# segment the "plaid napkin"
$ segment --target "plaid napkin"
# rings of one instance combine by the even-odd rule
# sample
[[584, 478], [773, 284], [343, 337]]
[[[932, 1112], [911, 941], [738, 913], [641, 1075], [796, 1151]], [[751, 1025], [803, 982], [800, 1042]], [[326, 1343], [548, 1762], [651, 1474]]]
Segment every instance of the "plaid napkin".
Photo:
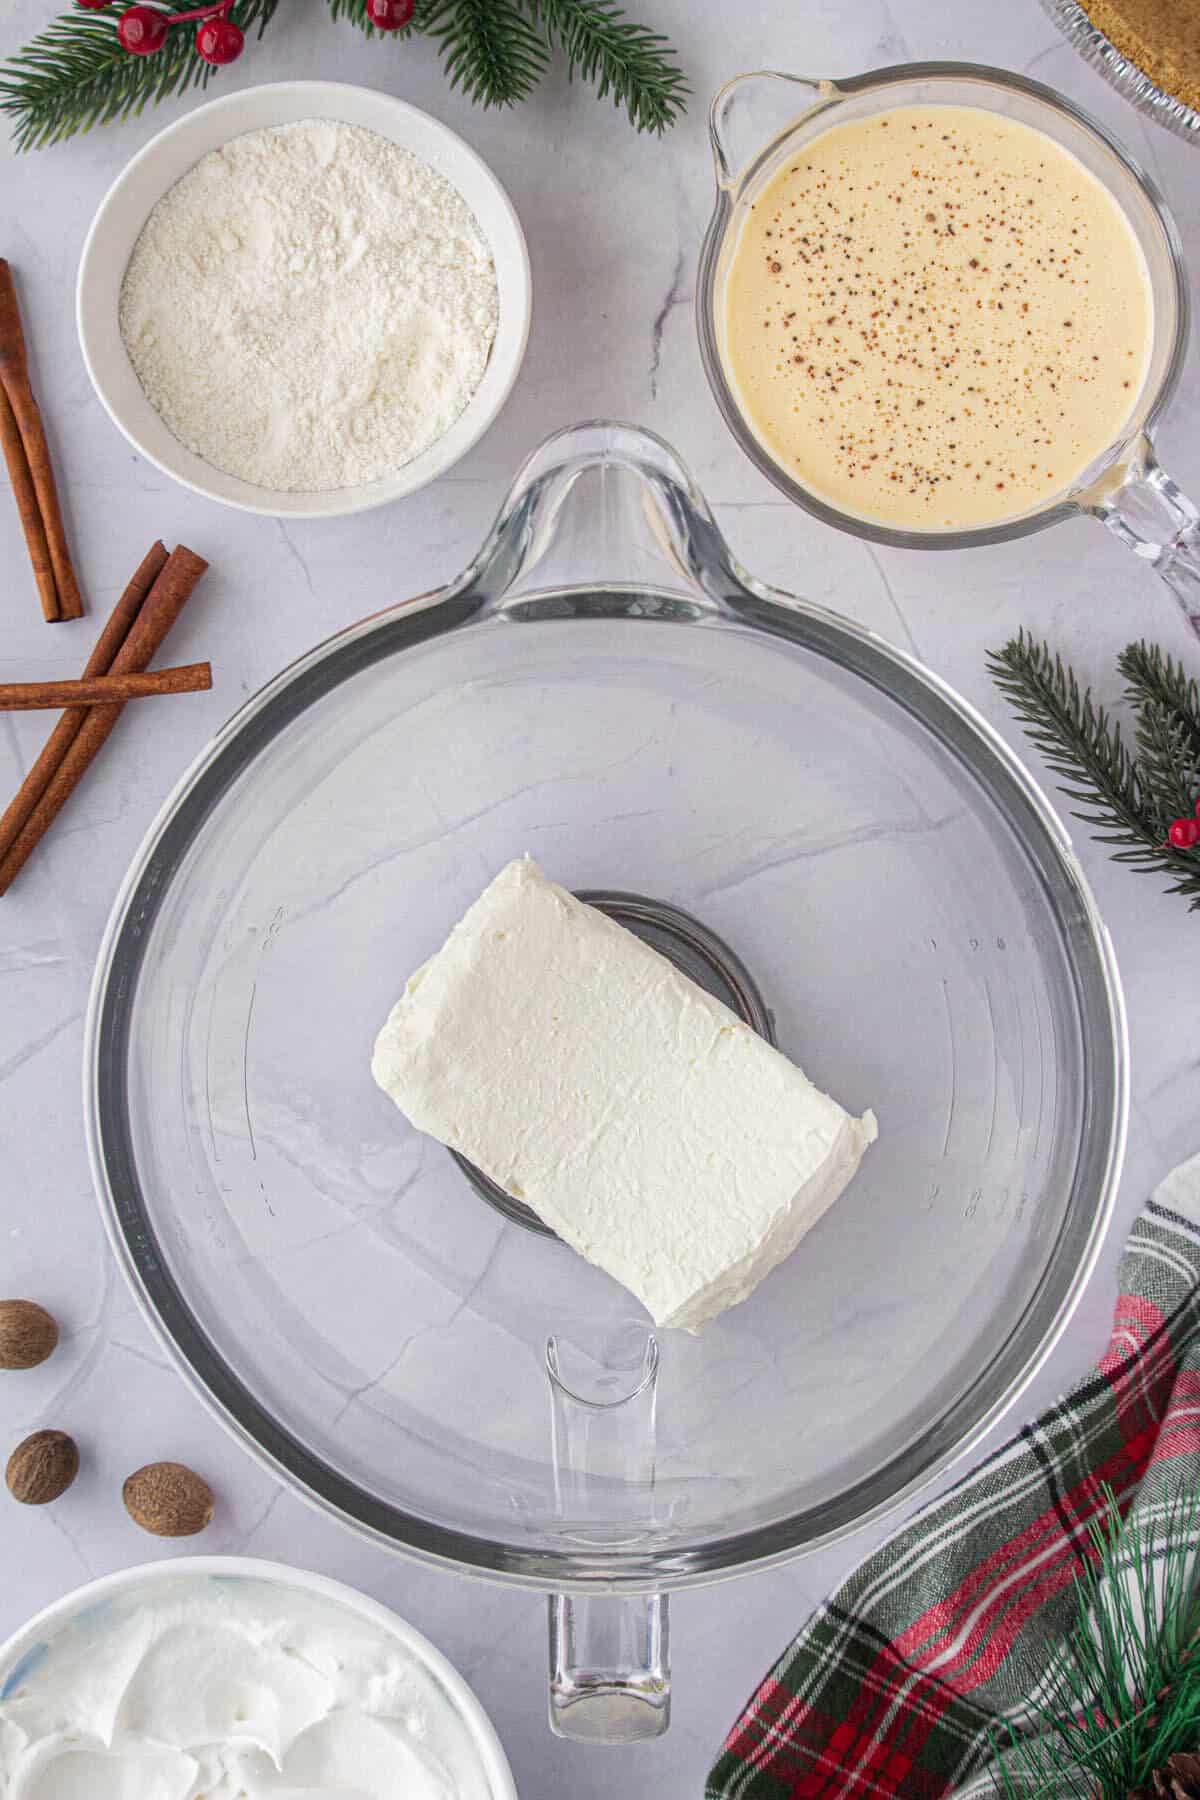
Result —
[[932, 1800], [976, 1779], [975, 1793], [988, 1794], [989, 1729], [1006, 1719], [1018, 1730], [1030, 1720], [1026, 1700], [1046, 1673], [1054, 1648], [1077, 1618], [1073, 1579], [1090, 1551], [1088, 1527], [1104, 1509], [1103, 1487], [1150, 1520], [1200, 1481], [1200, 1167], [1199, 1156], [1167, 1177], [1134, 1227], [1121, 1262], [1113, 1334], [1103, 1362], [1062, 1400], [912, 1521], [898, 1536], [868, 1560], [810, 1620], [766, 1677], [730, 1733], [707, 1784], [707, 1800], [849, 1800], [854, 1797]]

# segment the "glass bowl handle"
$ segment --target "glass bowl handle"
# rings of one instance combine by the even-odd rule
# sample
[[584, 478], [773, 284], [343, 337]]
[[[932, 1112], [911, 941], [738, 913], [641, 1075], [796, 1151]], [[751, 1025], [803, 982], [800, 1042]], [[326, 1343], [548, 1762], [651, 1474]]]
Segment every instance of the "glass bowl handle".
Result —
[[710, 107], [709, 132], [718, 185], [724, 189], [735, 189], [751, 164], [769, 144], [793, 126], [815, 101], [830, 98], [838, 92], [832, 82], [771, 70], [745, 72], [730, 79], [717, 92]]
[[[549, 1338], [544, 1357], [550, 1392], [555, 1487], [561, 1530], [578, 1552], [594, 1547], [599, 1565], [606, 1550], [642, 1548], [656, 1535], [655, 1508], [656, 1409], [659, 1354], [656, 1338], [638, 1325], [588, 1353], [576, 1339]], [[654, 1593], [616, 1594], [602, 1591], [552, 1594], [549, 1598], [549, 1720], [552, 1731], [563, 1738], [595, 1744], [626, 1744], [656, 1737], [667, 1731], [670, 1714], [669, 1631], [668, 1597]]]
[[1157, 571], [1173, 593], [1193, 630], [1200, 636], [1200, 510], [1159, 465], [1149, 439], [1141, 439], [1135, 455], [1123, 466], [1120, 484], [1103, 483], [1079, 501], [1084, 510], [1101, 520], [1128, 548]]
[[519, 618], [540, 616], [546, 607], [561, 613], [576, 594], [582, 611], [627, 610], [668, 615], [679, 608], [719, 611], [753, 586], [735, 562], [709, 508], [677, 454], [665, 441], [640, 426], [597, 419], [554, 434], [526, 460], [478, 557], [442, 597]]

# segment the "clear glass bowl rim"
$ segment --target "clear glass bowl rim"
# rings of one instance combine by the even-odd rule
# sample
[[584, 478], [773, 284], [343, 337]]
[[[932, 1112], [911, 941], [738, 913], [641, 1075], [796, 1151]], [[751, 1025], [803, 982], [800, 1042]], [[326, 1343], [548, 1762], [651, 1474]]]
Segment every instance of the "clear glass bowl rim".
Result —
[[[377, 1543], [415, 1558], [519, 1585], [568, 1591], [658, 1591], [698, 1585], [790, 1560], [891, 1513], [972, 1449], [1033, 1379], [1065, 1329], [1095, 1265], [1113, 1209], [1125, 1145], [1129, 1100], [1128, 1043], [1123, 996], [1111, 943], [1061, 821], [1016, 754], [970, 704], [916, 660], [846, 617], [758, 582], [736, 563], [700, 491], [669, 444], [641, 427], [595, 420], [555, 433], [525, 461], [477, 558], [447, 587], [397, 603], [334, 635], [281, 672], [238, 710], [187, 770], [152, 823], [119, 890], [100, 946], [84, 1030], [83, 1101], [90, 1165], [110, 1245], [145, 1316], [196, 1394], [257, 1461], [315, 1505]], [[594, 618], [597, 594], [612, 616], [675, 624], [706, 616], [715, 597], [737, 620], [840, 661], [915, 715], [921, 708], [952, 726], [964, 760], [1004, 780], [1039, 835], [1026, 849], [1044, 885], [1051, 875], [1069, 890], [1087, 925], [1083, 944], [1065, 942], [1089, 1051], [1088, 1120], [1071, 1201], [1037, 1293], [973, 1388], [936, 1420], [915, 1446], [820, 1510], [707, 1541], [701, 1548], [550, 1552], [474, 1535], [384, 1503], [317, 1457], [261, 1405], [211, 1343], [159, 1252], [153, 1221], [138, 1180], [126, 1106], [125, 1067], [132, 997], [154, 912], [191, 837], [264, 744], [365, 664], [507, 608], [538, 607], [520, 578], [526, 559], [543, 552], [561, 504], [561, 484], [603, 457], [632, 471], [657, 503], [675, 554], [663, 562], [685, 576], [686, 592], [590, 580], [574, 589], [594, 604], [572, 616]], [[573, 590], [557, 581], [549, 592], [558, 621]]]

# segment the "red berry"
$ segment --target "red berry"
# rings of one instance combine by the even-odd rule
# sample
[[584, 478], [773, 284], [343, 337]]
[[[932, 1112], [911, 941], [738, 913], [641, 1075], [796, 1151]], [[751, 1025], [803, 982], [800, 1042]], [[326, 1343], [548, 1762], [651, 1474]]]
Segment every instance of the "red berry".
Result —
[[367, 0], [366, 9], [368, 19], [375, 28], [382, 31], [400, 30], [409, 24], [413, 16], [414, 8], [414, 0]]
[[1195, 810], [1197, 817], [1200, 818], [1200, 798], [1198, 798], [1196, 803]]
[[120, 18], [117, 30], [118, 39], [123, 48], [131, 54], [144, 55], [152, 54], [160, 50], [166, 41], [169, 29], [169, 17], [152, 7], [138, 4], [129, 8]]
[[1194, 818], [1178, 818], [1170, 825], [1168, 835], [1169, 841], [1176, 849], [1191, 850], [1200, 840], [1200, 823]]
[[75, 0], [75, 4], [83, 9], [94, 10], [100, 10], [106, 8], [111, 2], [111, 0]]
[[196, 49], [202, 59], [211, 65], [224, 65], [234, 62], [240, 55], [244, 47], [244, 34], [240, 27], [225, 17], [214, 17], [199, 23], [196, 33]]

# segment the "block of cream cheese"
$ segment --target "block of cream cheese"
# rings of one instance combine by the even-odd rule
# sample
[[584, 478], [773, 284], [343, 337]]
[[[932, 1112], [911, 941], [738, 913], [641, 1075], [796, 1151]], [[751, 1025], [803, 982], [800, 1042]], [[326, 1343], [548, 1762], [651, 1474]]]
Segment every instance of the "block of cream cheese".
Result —
[[659, 1325], [696, 1329], [748, 1294], [798, 1243], [844, 1189], [877, 1131], [872, 1114], [855, 1119], [722, 1005], [623, 927], [553, 883], [526, 857], [506, 866], [456, 926], [442, 949], [412, 976], [377, 1039], [372, 1067], [375, 1079], [416, 1127], [463, 1154], [512, 1195], [527, 1202], [563, 1240], [631, 1290]]

